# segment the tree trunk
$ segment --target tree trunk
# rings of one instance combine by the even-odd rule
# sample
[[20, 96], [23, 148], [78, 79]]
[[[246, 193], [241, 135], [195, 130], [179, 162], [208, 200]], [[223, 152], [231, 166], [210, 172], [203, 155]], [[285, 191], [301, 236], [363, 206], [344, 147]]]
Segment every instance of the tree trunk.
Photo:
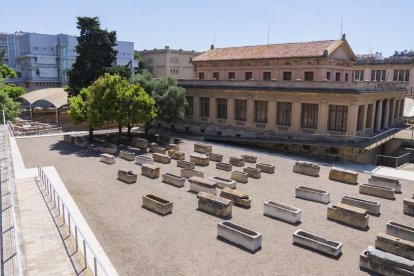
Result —
[[127, 126], [127, 136], [129, 140], [131, 136], [131, 130], [133, 126]]
[[93, 134], [94, 130], [91, 126], [90, 124], [89, 127], [89, 139], [91, 143], [93, 140]]
[[151, 129], [152, 125], [150, 121], [147, 121], [145, 124], [145, 135], [147, 139], [149, 131]]
[[120, 123], [118, 123], [118, 145], [121, 141], [122, 135], [122, 124]]

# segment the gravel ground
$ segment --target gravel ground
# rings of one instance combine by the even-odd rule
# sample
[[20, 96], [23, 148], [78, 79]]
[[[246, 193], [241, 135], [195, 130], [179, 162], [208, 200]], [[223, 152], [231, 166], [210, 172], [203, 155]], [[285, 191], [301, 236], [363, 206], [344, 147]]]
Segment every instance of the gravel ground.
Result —
[[[231, 155], [251, 154], [258, 156], [258, 162], [276, 164], [276, 174], [262, 174], [262, 178], [257, 180], [250, 178], [247, 184], [238, 184], [238, 189], [244, 191], [252, 196], [252, 209], [245, 209], [234, 206], [231, 220], [263, 234], [262, 249], [254, 254], [217, 239], [217, 224], [221, 219], [197, 210], [197, 197], [188, 191], [189, 187], [188, 181], [183, 189], [162, 183], [160, 179], [153, 180], [140, 175], [140, 167], [131, 162], [117, 158], [115, 165], [109, 165], [99, 162], [99, 154], [84, 150], [64, 142], [62, 136], [37, 138], [17, 139], [27, 169], [35, 166], [39, 163], [43, 166], [54, 165], [103, 248], [121, 275], [295, 275], [352, 275], [367, 274], [359, 270], [359, 254], [369, 245], [373, 245], [377, 232], [385, 232], [386, 222], [392, 220], [414, 226], [414, 219], [403, 214], [403, 198], [411, 197], [414, 192], [414, 185], [404, 184], [402, 193], [393, 201], [358, 194], [358, 187], [328, 180], [329, 166], [321, 166], [320, 177], [315, 178], [293, 173], [292, 168], [295, 161], [304, 158], [292, 156], [284, 156], [269, 152], [217, 144], [213, 144], [213, 152], [224, 154], [225, 163]], [[381, 202], [382, 214], [378, 217], [370, 216], [369, 231], [362, 231], [326, 220], [327, 205], [303, 200], [295, 198], [295, 188], [299, 185], [330, 191], [332, 204], [338, 203], [344, 194]], [[338, 258], [331, 258], [292, 244], [292, 233], [298, 229], [302, 229], [343, 243], [342, 255]], [[302, 208], [302, 223], [296, 226], [263, 216], [263, 201], [272, 200]], [[173, 213], [163, 217], [142, 208], [142, 196], [151, 193], [162, 197], [174, 202]], [[119, 168], [127, 168], [139, 174], [137, 184], [128, 185], [116, 180]], [[231, 173], [215, 169], [215, 163], [211, 161], [209, 167], [196, 167], [205, 173], [206, 178], [212, 176], [229, 177]], [[180, 174], [174, 159], [171, 164], [160, 164], [161, 172], [168, 172]], [[186, 153], [186, 161], [193, 150], [193, 141], [184, 139], [180, 146]], [[359, 174], [359, 183], [366, 182], [369, 174]]]

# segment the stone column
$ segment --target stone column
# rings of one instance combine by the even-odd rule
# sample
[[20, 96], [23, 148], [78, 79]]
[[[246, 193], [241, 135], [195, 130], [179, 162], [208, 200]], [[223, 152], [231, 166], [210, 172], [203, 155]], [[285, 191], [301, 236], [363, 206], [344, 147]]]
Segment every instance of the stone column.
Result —
[[382, 105], [383, 99], [379, 99], [381, 100], [378, 100], [378, 104], [376, 108], [376, 124], [375, 131], [379, 132], [381, 130], [382, 114]]
[[386, 99], [385, 110], [383, 123], [384, 129], [387, 129], [389, 125], [389, 121], [390, 105], [390, 99]]
[[365, 135], [366, 135], [366, 128], [367, 116], [368, 108], [368, 104], [365, 104], [364, 107], [363, 120], [361, 132]]
[[234, 99], [233, 96], [229, 96], [227, 100], [227, 124], [232, 125], [236, 124], [235, 123], [234, 121], [235, 109]]
[[322, 99], [319, 105], [318, 114], [317, 134], [325, 134], [327, 133], [328, 119], [329, 121], [328, 115], [329, 117], [328, 104], [326, 99]]
[[199, 121], [200, 119], [200, 97], [198, 96], [193, 96], [193, 114], [192, 119], [195, 121]]
[[389, 124], [391, 128], [394, 124], [394, 116], [395, 110], [396, 100], [394, 97], [391, 101], [390, 109], [389, 120]]
[[374, 128], [375, 120], [375, 116], [377, 108], [376, 101], [374, 101], [373, 104], [372, 113], [371, 120], [370, 129], [370, 133], [373, 134], [375, 129]]
[[301, 103], [299, 99], [293, 99], [292, 110], [291, 126], [291, 130], [292, 134], [299, 134], [301, 119]]
[[251, 97], [250, 96], [247, 100], [246, 120], [246, 127], [253, 128], [254, 122], [254, 99]]
[[216, 98], [214, 96], [210, 96], [209, 99], [209, 118], [208, 122], [211, 123], [215, 123], [217, 118], [216, 117]]
[[269, 100], [268, 98], [268, 121], [267, 126], [266, 128], [270, 130], [274, 130], [276, 126], [276, 102], [274, 98], [270, 98]]
[[400, 98], [396, 100], [395, 109], [396, 107], [395, 113], [396, 115], [394, 119], [395, 122], [398, 122], [400, 109]]
[[347, 130], [346, 135], [349, 136], [350, 139], [354, 139], [354, 138], [356, 134], [357, 123], [358, 115], [358, 105], [355, 103], [351, 103], [349, 106], [348, 115], [347, 126]]

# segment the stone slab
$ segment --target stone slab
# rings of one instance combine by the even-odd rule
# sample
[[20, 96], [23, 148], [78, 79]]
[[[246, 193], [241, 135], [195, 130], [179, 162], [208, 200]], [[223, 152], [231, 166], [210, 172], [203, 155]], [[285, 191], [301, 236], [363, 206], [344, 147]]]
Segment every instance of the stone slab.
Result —
[[135, 159], [135, 154], [132, 152], [127, 151], [123, 150], [122, 149], [119, 153], [119, 157], [128, 161], [134, 161]]
[[168, 156], [175, 160], [184, 160], [185, 158], [185, 153], [182, 151], [173, 149], [169, 149], [171, 150], [168, 150]]
[[204, 154], [211, 153], [212, 151], [212, 146], [210, 145], [199, 143], [195, 143], [194, 146], [194, 152], [202, 153]]
[[229, 162], [231, 165], [241, 167], [245, 165], [245, 161], [243, 157], [240, 157], [232, 156], [229, 158]]
[[148, 147], [148, 141], [147, 139], [137, 138], [133, 138], [131, 144], [134, 147], [142, 149], [147, 149]]
[[400, 268], [396, 266], [381, 261], [381, 260], [370, 257], [369, 259], [367, 250], [365, 250], [360, 256], [360, 267], [366, 270], [368, 270], [380, 275], [401, 276], [413, 276], [414, 274], [414, 273], [411, 272], [405, 269]]
[[257, 156], [247, 155], [242, 155], [242, 159], [243, 158], [245, 162], [250, 163], [256, 163], [257, 161]]
[[160, 153], [154, 153], [153, 152], [152, 157], [155, 162], [157, 162], [165, 164], [171, 163], [171, 158], [168, 156], [164, 154]]
[[373, 174], [368, 180], [368, 184], [382, 187], [395, 189], [396, 194], [397, 193], [401, 193], [402, 185], [400, 181], [400, 180], [397, 179], [392, 177], [376, 175]]

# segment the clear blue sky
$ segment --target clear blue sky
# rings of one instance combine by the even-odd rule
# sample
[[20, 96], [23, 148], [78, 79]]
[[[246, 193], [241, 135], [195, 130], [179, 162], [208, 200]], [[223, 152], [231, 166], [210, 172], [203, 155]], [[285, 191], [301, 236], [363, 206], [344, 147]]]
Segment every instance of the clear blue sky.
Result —
[[216, 47], [267, 44], [268, 25], [270, 25], [270, 43], [294, 42], [315, 40], [334, 39], [339, 38], [340, 28], [340, 17], [343, 16], [343, 29], [351, 46], [356, 53], [372, 51], [382, 52], [386, 56], [391, 55], [395, 50], [414, 49], [414, 0], [347, 0], [343, 1], [329, 0], [207, 0], [203, 1], [191, 0], [168, 0], [162, 1], [146, 0], [21, 0], [13, 0], [1, 5], [0, 32], [25, 31], [43, 33], [55, 34], [59, 33], [78, 34], [76, 27], [76, 16], [99, 16], [103, 27], [108, 29], [117, 31], [118, 39], [135, 42], [135, 50], [161, 48], [168, 44], [171, 48], [202, 51], [208, 49], [213, 42], [214, 31]]

